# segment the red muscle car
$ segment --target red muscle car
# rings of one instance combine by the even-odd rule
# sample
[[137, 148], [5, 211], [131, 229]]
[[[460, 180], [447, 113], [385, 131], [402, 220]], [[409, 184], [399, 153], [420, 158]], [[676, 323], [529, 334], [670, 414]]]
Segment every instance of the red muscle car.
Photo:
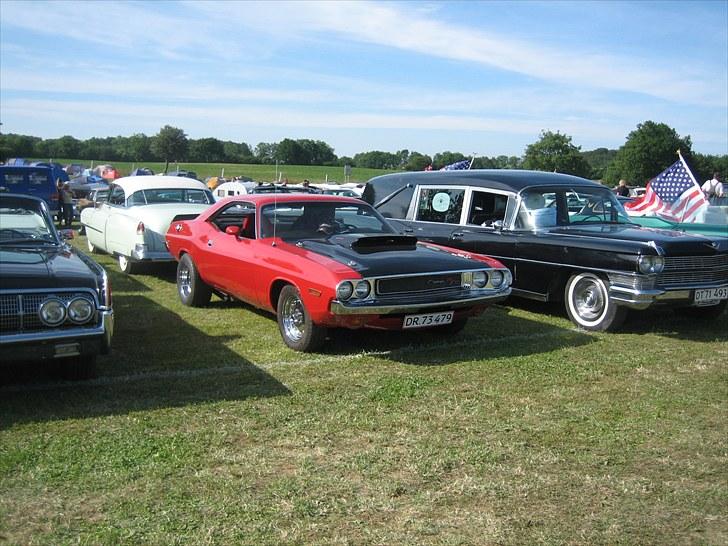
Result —
[[314, 351], [323, 344], [328, 328], [355, 328], [368, 327], [386, 329], [438, 328], [451, 332], [460, 331], [469, 317], [480, 314], [490, 303], [502, 301], [510, 294], [511, 273], [499, 261], [485, 256], [418, 242], [415, 237], [399, 234], [374, 208], [358, 199], [324, 195], [296, 194], [257, 194], [236, 196], [219, 202], [192, 220], [172, 221], [166, 236], [168, 248], [178, 262], [177, 285], [180, 298], [185, 305], [202, 306], [208, 303], [213, 292], [222, 297], [232, 297], [276, 314], [280, 331], [286, 345], [299, 351]]

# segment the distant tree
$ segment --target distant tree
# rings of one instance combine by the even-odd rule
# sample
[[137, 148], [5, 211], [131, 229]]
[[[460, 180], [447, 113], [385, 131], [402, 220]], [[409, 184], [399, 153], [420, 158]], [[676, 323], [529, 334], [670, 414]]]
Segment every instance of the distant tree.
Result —
[[714, 172], [719, 172], [721, 176], [721, 180], [725, 183], [728, 178], [728, 155], [716, 156], [718, 155], [706, 155], [698, 153], [692, 153], [692, 160], [689, 165], [699, 184], [701, 184], [706, 180], [711, 179]]
[[48, 156], [54, 158], [77, 158], [80, 151], [80, 142], [72, 136], [67, 135], [57, 139], [52, 139], [47, 141], [48, 151]]
[[223, 142], [223, 153], [225, 162], [236, 163], [250, 163], [254, 162], [254, 156], [248, 144], [244, 143], [236, 143], [231, 141]]
[[0, 161], [4, 161], [10, 158], [24, 158], [34, 156], [34, 146], [42, 140], [37, 137], [8, 133], [10, 134], [0, 134]]
[[439, 169], [447, 165], [450, 165], [457, 162], [462, 161], [468, 158], [459, 152], [454, 152], [447, 151], [435, 154], [432, 159], [433, 160], [432, 164], [434, 169]]
[[525, 169], [572, 174], [578, 176], [587, 177], [591, 176], [591, 168], [580, 152], [580, 147], [574, 145], [570, 136], [558, 132], [543, 131], [539, 140], [527, 147], [524, 156], [523, 165]]
[[318, 140], [304, 139], [300, 139], [295, 142], [304, 150], [304, 155], [303, 159], [307, 162], [299, 164], [314, 165], [331, 165], [335, 164], [337, 158], [332, 147], [325, 142]]
[[188, 152], [188, 159], [193, 162], [215, 163], [224, 161], [225, 156], [223, 143], [219, 140], [215, 138], [208, 137], [189, 141]]
[[342, 157], [338, 157], [336, 162], [338, 166], [343, 166], [348, 165], [352, 167], [356, 166], [355, 162], [354, 162], [353, 158], [346, 156], [340, 156]]
[[407, 162], [404, 166], [404, 169], [410, 171], [421, 171], [426, 169], [430, 165], [432, 165], [432, 159], [430, 156], [414, 151], [410, 153], [409, 152]]
[[591, 168], [591, 179], [600, 180], [604, 178], [607, 168], [616, 156], [618, 150], [612, 150], [605, 148], [598, 148], [594, 150], [582, 152], [582, 155], [589, 164]]
[[271, 164], [275, 163], [276, 157], [276, 149], [278, 145], [275, 143], [269, 143], [261, 142], [255, 146], [255, 156], [261, 164]]
[[501, 155], [493, 158], [494, 168], [499, 169], [523, 169], [523, 159], [519, 157], [515, 156], [509, 156]]
[[113, 143], [111, 137], [93, 137], [81, 142], [79, 158], [82, 159], [98, 161], [111, 160], [113, 159], [115, 153]]
[[492, 169], [496, 168], [495, 165], [495, 161], [491, 158], [484, 156], [477, 156], [473, 158], [472, 165], [471, 169]]
[[188, 146], [187, 136], [182, 129], [176, 128], [165, 124], [153, 138], [151, 145], [151, 150], [156, 156], [165, 161], [164, 173], [167, 173], [170, 160], [175, 161], [183, 160], [187, 152]]
[[397, 169], [401, 158], [398, 155], [381, 151], [369, 151], [371, 152], [358, 153], [353, 157], [356, 166], [365, 168], [380, 169]]
[[116, 154], [120, 160], [130, 161], [134, 162], [141, 161], [147, 161], [151, 159], [151, 153], [150, 148], [151, 138], [143, 134], [139, 133], [126, 137], [117, 137], [114, 142], [114, 146]]
[[613, 161], [606, 170], [604, 179], [607, 184], [614, 185], [622, 178], [635, 185], [643, 185], [677, 160], [677, 149], [681, 150], [683, 156], [689, 164], [692, 157], [692, 146], [690, 137], [680, 137], [674, 129], [665, 124], [648, 121], [637, 125], [637, 129], [629, 133], [625, 143], [617, 152]]

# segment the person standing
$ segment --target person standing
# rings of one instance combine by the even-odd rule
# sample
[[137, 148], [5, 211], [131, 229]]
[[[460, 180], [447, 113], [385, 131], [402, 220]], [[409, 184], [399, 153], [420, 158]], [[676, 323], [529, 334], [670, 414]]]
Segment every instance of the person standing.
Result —
[[711, 197], [720, 198], [724, 196], [724, 188], [722, 183], [720, 180], [720, 174], [714, 171], [712, 179], [706, 181], [702, 186], [702, 190], [707, 198], [710, 199]]
[[63, 227], [65, 216], [65, 207], [63, 197], [63, 182], [59, 177], [56, 181], [58, 209], [57, 215], [59, 228]]
[[624, 179], [620, 179], [618, 185], [615, 189], [616, 194], [620, 196], [627, 197], [629, 197], [629, 189], [627, 185], [627, 181]]
[[68, 181], [63, 185], [62, 190], [63, 213], [64, 225], [71, 228], [73, 216], [73, 196]]

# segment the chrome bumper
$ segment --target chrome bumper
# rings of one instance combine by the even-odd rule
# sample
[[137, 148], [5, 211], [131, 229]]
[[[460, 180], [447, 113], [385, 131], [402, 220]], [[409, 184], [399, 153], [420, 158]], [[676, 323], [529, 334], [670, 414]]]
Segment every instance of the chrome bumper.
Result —
[[692, 303], [692, 295], [695, 290], [706, 288], [723, 288], [728, 287], [728, 284], [718, 284], [720, 285], [703, 286], [675, 289], [657, 289], [641, 290], [625, 287], [613, 285], [609, 287], [609, 297], [618, 304], [632, 309], [643, 310], [655, 304], [688, 304]]
[[487, 305], [504, 301], [511, 294], [511, 287], [504, 290], [468, 298], [461, 298], [442, 301], [415, 303], [400, 303], [386, 304], [376, 300], [368, 302], [344, 303], [335, 300], [331, 302], [330, 312], [335, 315], [390, 315], [406, 313], [414, 313], [435, 308], [457, 309], [479, 305]]
[[105, 309], [99, 311], [101, 315], [101, 324], [95, 328], [84, 329], [50, 330], [30, 333], [4, 334], [0, 337], [0, 346], [6, 347], [15, 344], [40, 342], [51, 341], [67, 341], [80, 338], [101, 337], [101, 353], [106, 355], [110, 351], [114, 327], [114, 320], [113, 309]]
[[150, 251], [147, 245], [143, 244], [137, 244], [131, 253], [131, 259], [138, 261], [175, 261], [173, 256], [167, 251]]

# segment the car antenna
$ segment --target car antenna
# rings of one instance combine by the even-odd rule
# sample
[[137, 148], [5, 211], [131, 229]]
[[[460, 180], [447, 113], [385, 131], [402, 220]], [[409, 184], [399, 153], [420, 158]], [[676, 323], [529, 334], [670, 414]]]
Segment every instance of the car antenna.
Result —
[[275, 238], [276, 234], [277, 218], [277, 192], [274, 184], [274, 209], [273, 232], [273, 240], [271, 244], [274, 248], [276, 245]]

